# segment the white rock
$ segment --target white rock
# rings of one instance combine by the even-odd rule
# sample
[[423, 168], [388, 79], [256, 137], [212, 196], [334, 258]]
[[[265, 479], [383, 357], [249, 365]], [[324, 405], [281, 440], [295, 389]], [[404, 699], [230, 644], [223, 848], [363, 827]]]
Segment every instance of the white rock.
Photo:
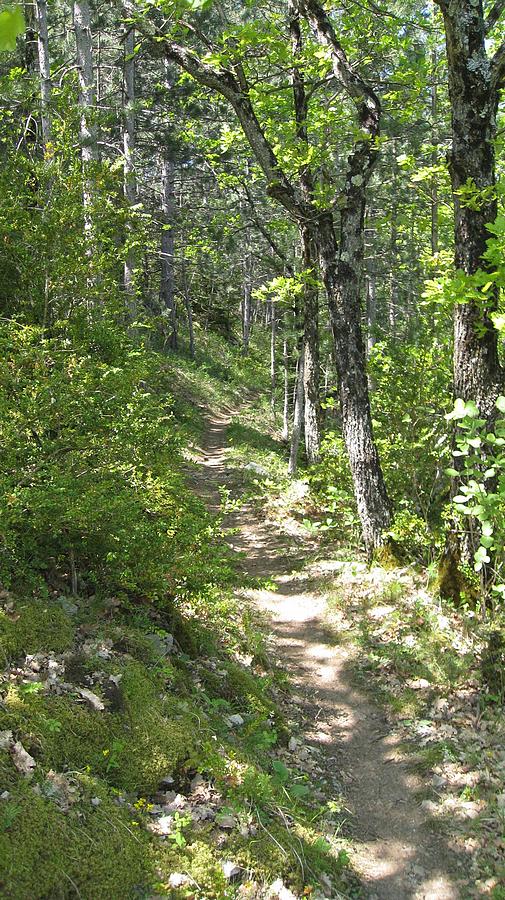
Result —
[[268, 900], [297, 900], [296, 896], [284, 885], [283, 881], [279, 878], [269, 887], [267, 895]]
[[103, 711], [105, 708], [105, 706], [98, 696], [91, 691], [85, 688], [78, 688], [78, 692], [81, 697], [85, 700], [87, 704], [92, 710], [97, 711]]
[[264, 467], [256, 463], [251, 462], [244, 467], [246, 471], [252, 472], [263, 478], [269, 478], [270, 474]]
[[16, 741], [11, 748], [11, 753], [14, 765], [19, 772], [27, 777], [31, 777], [36, 766], [36, 762], [24, 748], [20, 741]]
[[241, 874], [241, 867], [236, 864], [232, 861], [224, 861], [222, 865], [223, 872], [227, 880], [231, 880]]
[[188, 876], [182, 873], [175, 872], [170, 874], [169, 881], [169, 885], [173, 888], [177, 888], [185, 886], [189, 881]]
[[13, 732], [10, 730], [6, 731], [0, 731], [0, 749], [7, 750], [12, 746], [13, 742]]
[[244, 724], [244, 718], [239, 714], [234, 714], [227, 717], [226, 721], [229, 727], [238, 727]]
[[163, 835], [167, 835], [171, 833], [172, 829], [173, 821], [173, 816], [169, 815], [164, 815], [159, 818], [156, 822], [156, 828], [157, 832]]
[[236, 827], [236, 821], [234, 817], [230, 815], [223, 814], [216, 817], [217, 824], [224, 829], [232, 829]]
[[288, 748], [290, 752], [294, 752], [297, 749], [298, 745], [296, 738], [292, 737], [291, 737], [288, 744]]

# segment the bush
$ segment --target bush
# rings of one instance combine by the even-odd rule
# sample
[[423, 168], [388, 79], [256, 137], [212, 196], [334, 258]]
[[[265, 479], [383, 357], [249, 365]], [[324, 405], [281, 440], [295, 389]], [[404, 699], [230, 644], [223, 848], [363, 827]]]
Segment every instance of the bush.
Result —
[[194, 583], [206, 578], [204, 561], [212, 535], [210, 520], [199, 500], [183, 488], [177, 428], [171, 409], [168, 372], [164, 372], [159, 357], [133, 345], [111, 319], [92, 323], [77, 318], [72, 324], [55, 329], [54, 337], [46, 337], [40, 328], [8, 322], [0, 324], [0, 440], [3, 449], [0, 476], [0, 578], [7, 586], [17, 583], [39, 585], [44, 577], [55, 588], [87, 594], [102, 589], [110, 593], [120, 591], [153, 599], [175, 595], [189, 571]]

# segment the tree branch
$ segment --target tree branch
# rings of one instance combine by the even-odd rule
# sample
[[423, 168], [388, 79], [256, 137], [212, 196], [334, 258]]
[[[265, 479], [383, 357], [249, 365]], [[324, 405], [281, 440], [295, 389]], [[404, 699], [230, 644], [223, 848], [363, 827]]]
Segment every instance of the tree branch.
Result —
[[486, 18], [485, 22], [485, 26], [486, 34], [490, 32], [492, 29], [498, 22], [502, 15], [505, 10], [505, 0], [496, 0], [496, 1], [491, 8]]
[[265, 176], [268, 184], [268, 194], [279, 201], [290, 214], [296, 219], [311, 217], [313, 212], [300, 193], [288, 179], [280, 166], [271, 146], [257, 118], [248, 93], [242, 69], [238, 65], [239, 76], [224, 68], [216, 69], [203, 61], [192, 51], [167, 39], [163, 43], [163, 49], [167, 59], [177, 64], [200, 84], [223, 96], [233, 108], [259, 165]]
[[491, 86], [494, 91], [497, 91], [504, 86], [505, 82], [505, 40], [495, 53], [491, 61]]
[[337, 38], [332, 24], [326, 12], [317, 0], [300, 0], [300, 8], [313, 29], [320, 44], [326, 47], [329, 51], [334, 75], [337, 80], [344, 88], [357, 107], [361, 126], [367, 133], [368, 137], [372, 139], [378, 136], [380, 124], [380, 116], [381, 110], [379, 98], [372, 89], [352, 68], [340, 43]]
[[251, 220], [256, 229], [260, 232], [276, 256], [281, 260], [286, 271], [290, 276], [294, 276], [294, 270], [287, 256], [277, 243], [268, 230], [258, 217], [254, 200], [250, 188], [245, 182], [243, 186], [250, 207], [251, 215]]

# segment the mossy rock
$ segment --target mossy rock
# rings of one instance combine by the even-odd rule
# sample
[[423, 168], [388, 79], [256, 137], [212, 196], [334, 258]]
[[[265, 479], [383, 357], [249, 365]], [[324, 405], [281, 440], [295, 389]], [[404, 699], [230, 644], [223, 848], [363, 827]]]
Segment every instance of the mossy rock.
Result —
[[28, 783], [20, 782], [7, 801], [3, 801], [0, 810], [0, 894], [13, 900], [46, 900], [50, 898], [71, 898], [80, 897], [84, 900], [107, 900], [139, 897], [139, 890], [152, 883], [148, 843], [145, 833], [132, 822], [128, 811], [118, 806], [112, 798], [98, 788], [99, 806], [91, 805], [91, 797], [97, 795], [97, 787], [91, 783], [85, 785], [83, 798], [65, 813], [53, 802], [36, 794]]
[[14, 612], [11, 616], [0, 610], [0, 658], [9, 659], [17, 659], [25, 655], [40, 652], [53, 652], [60, 653], [70, 648], [74, 641], [74, 628], [68, 617], [60, 607], [49, 602], [45, 603], [37, 600], [16, 604]]
[[39, 694], [20, 695], [15, 689], [10, 689], [5, 701], [5, 709], [0, 715], [0, 729], [10, 729], [21, 738], [26, 748], [43, 767], [58, 770], [88, 771], [120, 789], [148, 795], [156, 790], [162, 778], [183, 765], [193, 750], [194, 723], [188, 715], [179, 716], [176, 704], [159, 698], [159, 684], [155, 678], [151, 679], [142, 664], [131, 660], [119, 668], [123, 677], [121, 683], [124, 699], [124, 711], [120, 713], [99, 712], [86, 708], [72, 694], [56, 697]]

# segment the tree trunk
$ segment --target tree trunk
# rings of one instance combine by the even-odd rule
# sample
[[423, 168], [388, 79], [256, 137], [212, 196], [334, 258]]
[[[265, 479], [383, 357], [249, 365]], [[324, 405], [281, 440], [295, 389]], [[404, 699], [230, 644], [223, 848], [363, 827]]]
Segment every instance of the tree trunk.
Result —
[[281, 434], [281, 440], [286, 443], [289, 441], [289, 419], [290, 405], [289, 401], [290, 389], [290, 361], [289, 344], [286, 336], [283, 341], [283, 365], [284, 385], [283, 408], [283, 422]]
[[317, 281], [317, 245], [313, 227], [302, 224], [300, 228], [305, 279], [303, 293], [303, 322], [304, 338], [303, 343], [304, 363], [303, 367], [304, 389], [304, 431], [306, 456], [309, 464], [314, 464], [319, 460], [321, 439], [320, 433], [321, 419], [321, 409], [319, 391], [320, 370], [319, 365], [319, 303]]
[[271, 408], [274, 418], [276, 414], [276, 386], [277, 382], [276, 355], [277, 320], [276, 308], [273, 302], [271, 300], [271, 332], [270, 363], [271, 385]]
[[249, 228], [246, 232], [245, 251], [243, 267], [243, 289], [242, 312], [242, 344], [243, 352], [246, 356], [249, 351], [250, 337], [251, 333], [252, 311], [253, 270], [253, 260], [250, 245], [250, 239]]
[[[504, 44], [490, 62], [486, 50], [486, 27], [481, 0], [438, 0], [444, 19], [448, 65], [448, 78], [452, 123], [452, 145], [449, 158], [449, 166], [454, 197], [455, 237], [455, 268], [472, 277], [479, 269], [490, 271], [484, 256], [489, 235], [486, 225], [496, 220], [497, 208], [495, 189], [495, 141], [498, 89], [503, 79], [504, 59]], [[498, 305], [498, 291], [492, 288], [476, 300], [469, 289], [467, 300], [454, 304], [454, 357], [453, 364], [455, 397], [475, 401], [482, 416], [492, 429], [496, 411], [495, 402], [502, 389], [503, 376], [498, 353], [498, 334], [491, 317]], [[468, 522], [466, 533], [458, 536], [454, 528], [449, 533], [441, 569], [441, 591], [458, 599], [460, 580], [457, 573], [460, 560], [471, 563], [479, 540], [477, 523]], [[460, 194], [462, 188], [470, 186], [480, 193], [477, 203], [465, 203]], [[457, 477], [453, 484], [453, 492], [459, 492]], [[455, 456], [454, 467], [459, 468], [461, 459]]]
[[290, 476], [296, 475], [298, 464], [298, 455], [304, 419], [304, 363], [305, 357], [303, 345], [299, 356], [296, 381], [296, 386], [292, 432], [288, 470]]
[[[123, 90], [123, 142], [124, 164], [124, 195], [127, 206], [131, 209], [137, 202], [137, 183], [135, 167], [135, 61], [134, 57], [135, 37], [135, 31], [133, 27], [127, 25], [128, 29], [124, 43]], [[135, 288], [134, 277], [136, 261], [135, 250], [131, 244], [133, 232], [131, 221], [128, 221], [126, 231], [126, 252], [124, 264], [124, 288], [128, 297], [129, 313], [131, 318], [135, 318]], [[125, 17], [129, 16], [129, 10], [126, 4], [122, 9]]]
[[[319, 300], [317, 282], [318, 258], [317, 233], [312, 224], [301, 219], [299, 229], [304, 272], [303, 307], [304, 337], [303, 347], [304, 357], [303, 374], [304, 380], [304, 431], [306, 456], [309, 464], [313, 464], [319, 460], [321, 439], [320, 435], [321, 413], [319, 390]], [[308, 103], [303, 76], [297, 63], [303, 52], [303, 46], [298, 9], [296, 4], [290, 0], [288, 8], [291, 48], [294, 62], [291, 75], [292, 81], [297, 140], [300, 144], [302, 156], [307, 158], [309, 143], [307, 122], [308, 114]], [[314, 197], [314, 178], [310, 167], [305, 161], [298, 170], [301, 193], [306, 203], [312, 205]]]
[[47, 13], [47, 4], [46, 0], [36, 0], [37, 27], [38, 29], [38, 55], [40, 82], [41, 108], [41, 118], [42, 136], [44, 151], [46, 152], [52, 136], [51, 107], [51, 101], [52, 85], [50, 71], [49, 42], [48, 34]]
[[178, 344], [178, 334], [177, 313], [175, 299], [174, 261], [175, 193], [175, 168], [173, 155], [169, 150], [165, 150], [162, 159], [162, 211], [161, 258], [160, 303], [163, 315], [167, 316], [171, 330], [169, 341], [169, 348], [176, 351]]
[[[452, 145], [449, 162], [455, 209], [455, 267], [471, 277], [478, 269], [490, 269], [483, 257], [489, 233], [485, 225], [496, 220], [497, 204], [493, 188], [495, 184], [495, 158], [494, 143], [496, 127], [497, 93], [493, 89], [489, 63], [485, 48], [486, 33], [481, 0], [476, 4], [470, 0], [452, 1], [443, 7], [447, 47], [449, 91], [452, 116]], [[457, 303], [454, 312], [454, 389], [456, 397], [475, 401], [482, 416], [487, 419], [493, 418], [495, 400], [500, 393], [502, 378], [498, 355], [498, 335], [490, 317], [497, 307], [497, 292], [487, 291], [485, 303], [471, 299], [464, 303]], [[470, 183], [479, 191], [489, 191], [478, 204], [466, 204], [460, 197], [461, 188]]]
[[94, 119], [96, 114], [95, 89], [93, 74], [93, 55], [90, 8], [88, 0], [73, 0], [73, 19], [76, 44], [77, 64], [79, 83], [80, 129], [80, 136], [81, 156], [83, 168], [83, 190], [84, 224], [85, 236], [88, 244], [87, 252], [90, 257], [92, 250], [91, 241], [93, 233], [93, 225], [91, 211], [93, 196], [92, 178], [89, 170], [91, 165], [98, 160], [97, 128]]
[[[372, 552], [384, 542], [384, 535], [391, 522], [391, 509], [374, 438], [366, 371], [365, 350], [361, 329], [361, 312], [359, 298], [361, 271], [363, 263], [363, 226], [365, 195], [364, 185], [354, 183], [348, 174], [347, 184], [349, 185], [347, 203], [342, 211], [340, 251], [337, 266], [333, 223], [329, 214], [321, 223], [321, 236], [320, 247], [323, 277], [329, 301], [331, 326], [336, 350], [335, 358], [338, 372], [343, 434], [350, 464], [358, 513], [361, 522], [364, 542], [368, 552]], [[351, 162], [350, 173], [356, 167], [357, 161]]]

